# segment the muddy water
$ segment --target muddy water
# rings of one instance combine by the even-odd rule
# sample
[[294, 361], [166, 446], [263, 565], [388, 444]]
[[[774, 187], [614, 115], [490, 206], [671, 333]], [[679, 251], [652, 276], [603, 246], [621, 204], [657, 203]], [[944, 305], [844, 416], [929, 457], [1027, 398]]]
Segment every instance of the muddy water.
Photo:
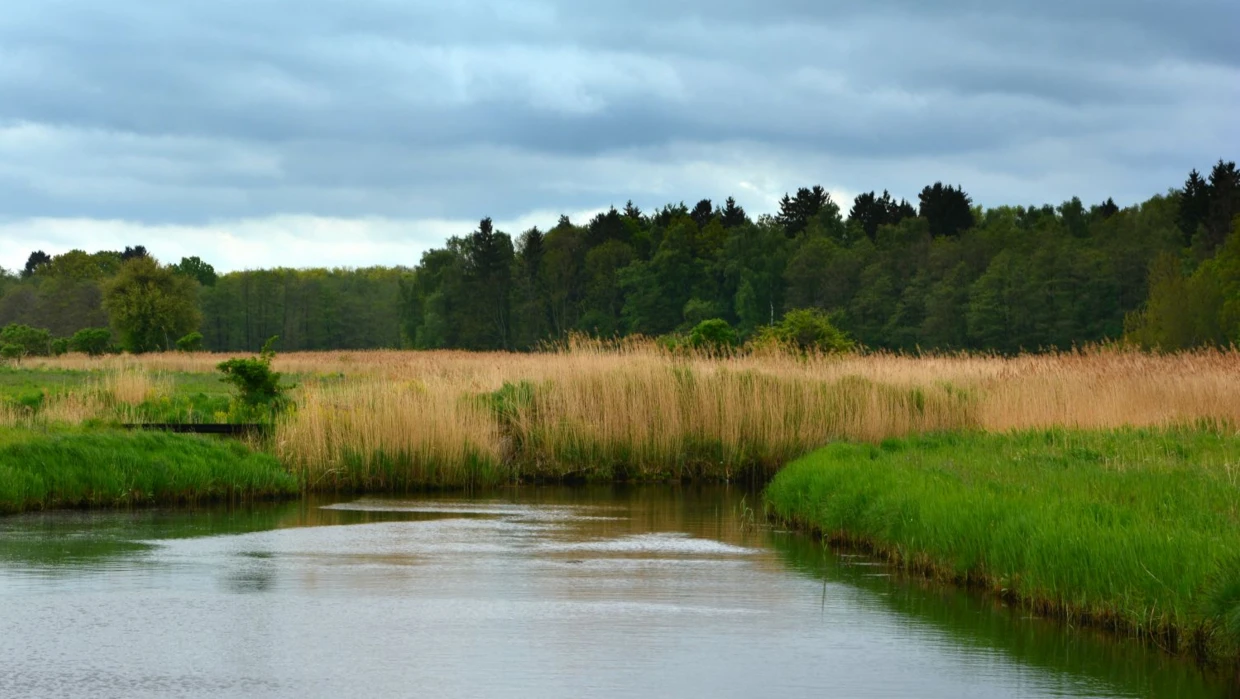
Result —
[[893, 578], [865, 559], [833, 555], [806, 538], [749, 524], [754, 497], [736, 489], [667, 488], [523, 489], [477, 497], [353, 498], [227, 510], [57, 513], [0, 518], [0, 696], [229, 697], [401, 696], [464, 697], [1235, 697], [1232, 685], [1140, 646], [1062, 629], [966, 595]]

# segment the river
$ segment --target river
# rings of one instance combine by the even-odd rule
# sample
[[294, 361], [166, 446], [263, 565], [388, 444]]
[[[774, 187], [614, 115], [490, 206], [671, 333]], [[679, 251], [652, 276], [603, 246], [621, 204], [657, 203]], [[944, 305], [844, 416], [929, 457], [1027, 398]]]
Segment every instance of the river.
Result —
[[481, 495], [321, 498], [252, 507], [39, 513], [0, 518], [0, 697], [135, 697], [811, 697], [1236, 697], [1235, 684], [1132, 642], [1062, 628], [973, 595], [895, 577], [864, 557], [834, 554], [807, 537], [763, 526], [754, 495], [733, 487], [658, 487], [520, 488]]

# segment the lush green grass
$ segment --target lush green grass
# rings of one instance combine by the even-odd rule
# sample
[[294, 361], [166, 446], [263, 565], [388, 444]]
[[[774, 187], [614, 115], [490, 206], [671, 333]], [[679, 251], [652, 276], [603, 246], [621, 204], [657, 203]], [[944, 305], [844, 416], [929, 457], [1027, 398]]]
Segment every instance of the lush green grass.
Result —
[[884, 442], [881, 446], [838, 444], [821, 449], [789, 465], [769, 484], [765, 497], [771, 514], [843, 542], [866, 546], [909, 570], [983, 587], [1046, 614], [1138, 634], [1173, 650], [1234, 657], [1240, 638], [1240, 436], [1204, 430], [1082, 432], [1059, 430], [1010, 434], [943, 435]]
[[300, 488], [296, 478], [286, 472], [272, 456], [255, 452], [238, 442], [175, 434], [101, 431], [47, 432], [0, 430], [0, 513], [56, 507], [113, 506], [271, 497], [296, 494]]

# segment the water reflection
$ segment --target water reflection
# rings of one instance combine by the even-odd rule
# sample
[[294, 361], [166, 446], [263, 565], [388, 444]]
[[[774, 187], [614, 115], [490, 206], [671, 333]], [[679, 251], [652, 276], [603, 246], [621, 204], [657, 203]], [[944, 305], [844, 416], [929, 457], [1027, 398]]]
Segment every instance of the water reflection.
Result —
[[972, 596], [893, 578], [867, 560], [832, 555], [807, 538], [751, 526], [742, 513], [755, 497], [740, 490], [710, 487], [521, 488], [480, 497], [331, 498], [239, 509], [24, 515], [0, 521], [0, 695], [69, 693], [99, 696], [282, 696], [427, 694], [437, 696], [1040, 696], [1224, 697], [1235, 694], [1229, 684], [1139, 646], [1085, 633], [1071, 634]]

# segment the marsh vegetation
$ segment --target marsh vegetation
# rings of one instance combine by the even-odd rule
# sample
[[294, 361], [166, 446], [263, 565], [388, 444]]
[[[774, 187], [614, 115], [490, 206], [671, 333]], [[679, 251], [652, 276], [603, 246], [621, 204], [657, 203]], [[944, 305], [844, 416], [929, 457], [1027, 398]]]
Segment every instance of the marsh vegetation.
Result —
[[[532, 482], [721, 481], [761, 484], [776, 476], [766, 496], [771, 513], [834, 539], [866, 547], [912, 572], [980, 587], [1036, 612], [1142, 636], [1170, 650], [1214, 659], [1235, 657], [1237, 634], [1236, 504], [1240, 491], [1240, 353], [1216, 350], [1164, 355], [1109, 349], [1015, 357], [751, 351], [730, 353], [638, 341], [603, 343], [579, 339], [539, 354], [398, 351], [291, 353], [267, 359], [293, 385], [269, 435], [229, 446], [194, 438], [204, 464], [229, 454], [255, 468], [226, 475], [202, 465], [193, 479], [125, 486], [141, 497], [32, 495], [16, 507], [143, 502], [159, 492], [176, 501], [192, 491], [265, 494], [293, 491], [404, 492], [428, 488], [478, 488]], [[78, 355], [33, 360], [0, 375], [4, 397], [0, 420], [12, 434], [36, 435], [58, 449], [91, 440], [116, 454], [187, 448], [173, 436], [116, 435], [109, 430], [124, 421], [220, 420], [236, 414], [238, 398], [215, 370], [229, 355], [165, 353], [97, 358]], [[104, 462], [106, 454], [75, 457], [74, 462]], [[155, 448], [128, 440], [167, 440]]]

